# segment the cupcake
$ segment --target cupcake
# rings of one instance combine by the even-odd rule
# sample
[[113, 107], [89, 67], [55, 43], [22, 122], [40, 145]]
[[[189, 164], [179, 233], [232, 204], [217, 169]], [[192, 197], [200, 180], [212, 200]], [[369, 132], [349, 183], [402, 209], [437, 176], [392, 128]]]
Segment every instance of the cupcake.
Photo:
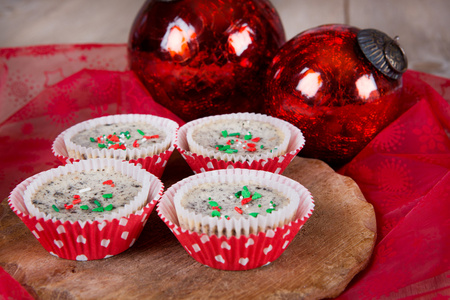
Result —
[[106, 258], [122, 252], [131, 247], [139, 236], [150, 214], [163, 192], [163, 184], [158, 178], [145, 170], [128, 162], [111, 159], [89, 159], [48, 170], [27, 179], [21, 183], [11, 192], [8, 202], [13, 210], [27, 226], [47, 251], [58, 257], [74, 260], [90, 260]]
[[243, 169], [228, 169], [226, 170], [216, 170], [191, 176], [175, 184], [166, 191], [157, 207], [158, 214], [175, 235], [186, 250], [194, 259], [201, 263], [214, 268], [228, 270], [246, 270], [259, 267], [274, 261], [280, 256], [312, 213], [314, 206], [312, 198], [308, 190], [299, 183], [281, 175], [263, 171]]
[[75, 125], [62, 132], [55, 140], [52, 148], [55, 155], [64, 163], [95, 158], [112, 158], [126, 160], [135, 164], [139, 164], [148, 171], [160, 177], [164, 170], [166, 163], [173, 151], [173, 142], [178, 128], [178, 124], [171, 120], [164, 118], [150, 115], [128, 114], [114, 115], [88, 120]]
[[289, 163], [298, 153], [304, 145], [304, 139], [300, 130], [286, 121], [265, 115], [252, 113], [235, 113], [202, 118], [187, 123], [180, 128], [174, 144], [195, 173], [203, 172], [217, 169], [238, 168], [252, 169], [268, 171], [275, 173], [282, 173]]

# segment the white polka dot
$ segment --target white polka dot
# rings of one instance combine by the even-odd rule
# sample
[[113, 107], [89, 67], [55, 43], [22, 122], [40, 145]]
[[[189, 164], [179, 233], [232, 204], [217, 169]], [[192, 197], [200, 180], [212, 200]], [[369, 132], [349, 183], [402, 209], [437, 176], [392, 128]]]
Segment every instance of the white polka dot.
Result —
[[268, 230], [266, 234], [266, 237], [269, 238], [273, 238], [275, 236], [275, 232], [272, 230]]
[[56, 257], [60, 257], [58, 255], [50, 251], [49, 253], [54, 256]]
[[39, 223], [37, 223], [35, 227], [38, 231], [43, 231], [44, 230], [41, 224]]
[[167, 163], [167, 160], [165, 160], [162, 165], [162, 167], [165, 167]]
[[147, 214], [146, 214], [142, 217], [141, 222], [142, 222], [146, 221], [147, 217]]
[[231, 247], [228, 243], [224, 241], [223, 243], [222, 241], [221, 248], [229, 250], [231, 249]]
[[129, 247], [132, 247], [134, 244], [136, 240], [135, 237], [130, 244]]
[[240, 258], [239, 260], [239, 264], [240, 264], [244, 266], [249, 262], [249, 258]]
[[106, 239], [103, 239], [101, 242], [101, 246], [106, 247], [104, 248], [108, 247], [109, 243], [110, 245], [110, 240]]
[[64, 233], [66, 232], [64, 226], [63, 225], [59, 225], [57, 228], [57, 231], [59, 234]]
[[205, 171], [205, 169], [204, 168], [200, 168], [200, 170], [203, 174]]
[[230, 164], [230, 165], [227, 166], [227, 169], [234, 169], [234, 166]]
[[156, 164], [160, 163], [162, 159], [160, 158], [162, 157], [158, 157], [157, 161], [154, 163]]
[[84, 254], [82, 255], [78, 255], [76, 258], [77, 261], [87, 261], [88, 259]]
[[108, 223], [104, 222], [101, 222], [103, 223], [98, 224], [98, 228], [101, 232], [102, 230], [106, 225]]
[[266, 165], [267, 161], [264, 161], [260, 164], [264, 167]]
[[126, 226], [128, 222], [128, 220], [124, 218], [121, 218], [119, 222], [119, 225], [122, 226]]
[[63, 247], [64, 245], [62, 241], [60, 240], [54, 240], [54, 244], [59, 248]]
[[290, 234], [290, 229], [282, 236], [283, 238], [283, 239]]
[[103, 258], [106, 259], [114, 256], [112, 255], [107, 255]]
[[201, 249], [199, 245], [197, 244], [193, 244], [192, 247], [195, 252], [197, 252], [201, 251]]
[[267, 263], [263, 265], [264, 266], [262, 267], [267, 266], [272, 262], [267, 262]]
[[81, 243], [85, 244], [87, 240], [84, 236], [80, 235], [77, 237], [77, 242], [80, 243]]
[[213, 162], [209, 162], [208, 161], [207, 166], [209, 169], [213, 169], [214, 167], [212, 163]]
[[210, 241], [209, 237], [207, 235], [203, 235], [200, 239], [202, 243], [205, 243]]
[[129, 232], [125, 231], [124, 231], [121, 236], [122, 239], [126, 240], [129, 234]]
[[280, 156], [277, 158], [279, 158], [278, 162], [282, 162], [284, 160], [284, 156]]
[[179, 235], [180, 235], [180, 232], [176, 229], [174, 228], [173, 230], [174, 234]]
[[192, 255], [192, 253], [186, 246], [184, 247], [189, 254]]
[[245, 245], [246, 249], [247, 248], [252, 245], [254, 244], [254, 240], [250, 238], [251, 239], [248, 239], [247, 243]]
[[224, 258], [220, 255], [216, 255], [218, 256], [215, 256], [215, 260], [221, 263], [225, 263], [225, 262]]
[[148, 220], [147, 218], [143, 223], [142, 225], [144, 228]]
[[137, 215], [142, 215], [144, 211], [142, 210], [140, 210], [134, 213]]
[[40, 237], [37, 232], [33, 230], [32, 232], [34, 236], [38, 239], [40, 238]]
[[279, 174], [281, 172], [281, 168], [277, 168], [274, 173], [277, 174]]
[[285, 242], [282, 247], [282, 249], [284, 249], [288, 246], [289, 242], [290, 241], [285, 241]]
[[273, 249], [272, 245], [269, 245], [269, 247], [263, 249], [264, 254], [267, 255], [267, 253], [271, 251]]

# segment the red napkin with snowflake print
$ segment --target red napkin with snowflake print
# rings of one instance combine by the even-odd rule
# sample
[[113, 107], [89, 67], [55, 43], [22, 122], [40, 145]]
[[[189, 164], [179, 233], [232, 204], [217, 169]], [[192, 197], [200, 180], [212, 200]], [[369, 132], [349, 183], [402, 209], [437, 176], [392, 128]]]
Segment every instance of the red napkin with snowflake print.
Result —
[[[402, 298], [448, 298], [450, 294], [450, 177], [449, 173], [450, 165], [450, 80], [414, 71], [408, 71], [403, 75], [405, 100], [414, 103], [412, 107], [386, 128], [348, 164], [338, 171], [356, 181], [368, 201], [373, 204], [377, 216], [378, 238], [371, 261], [367, 268], [356, 277], [339, 298], [345, 299]], [[0, 201], [6, 198], [11, 190], [25, 178], [60, 164], [50, 150], [54, 138], [61, 132], [72, 125], [87, 119], [105, 115], [121, 113], [149, 113], [170, 118], [182, 124], [182, 120], [154, 101], [133, 73], [127, 70], [126, 45], [53, 45], [8, 49], [0, 49], [0, 158]], [[18, 283], [10, 284], [14, 280], [0, 267], [0, 298], [16, 297]]]

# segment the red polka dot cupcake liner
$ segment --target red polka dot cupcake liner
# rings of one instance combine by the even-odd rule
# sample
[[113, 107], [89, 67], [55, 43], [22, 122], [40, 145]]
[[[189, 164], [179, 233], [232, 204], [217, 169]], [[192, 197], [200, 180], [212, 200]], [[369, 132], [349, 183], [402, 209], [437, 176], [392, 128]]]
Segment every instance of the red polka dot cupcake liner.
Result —
[[[289, 123], [277, 118], [275, 124], [279, 123], [288, 129], [290, 136], [286, 152], [278, 156], [251, 160], [233, 160], [219, 159], [209, 156], [192, 152], [189, 146], [187, 133], [190, 128], [199, 124], [215, 116], [195, 120], [187, 123], [180, 127], [177, 132], [174, 144], [177, 149], [193, 171], [197, 173], [205, 172], [213, 170], [238, 168], [245, 169], [249, 169], [266, 171], [278, 174], [281, 174], [300, 151], [304, 147], [305, 141], [304, 137], [300, 129]], [[272, 119], [276, 118], [263, 115], [250, 113], [240, 113], [239, 116], [247, 116], [247, 118], [258, 117], [266, 117]]]
[[[158, 154], [147, 157], [132, 159], [128, 160], [129, 163], [140, 166], [144, 169], [158, 177], [161, 178], [162, 175], [166, 167], [168, 161], [172, 154], [175, 149], [173, 145], [166, 150]], [[80, 161], [79, 159], [71, 158], [69, 157], [64, 141], [64, 137], [65, 131], [57, 136], [52, 145], [52, 152], [57, 159], [64, 165], [66, 164]]]
[[[142, 169], [121, 161], [115, 161], [116, 164], [126, 164], [122, 166], [123, 170], [134, 168], [139, 170], [133, 170], [134, 174], [145, 173], [142, 178], [149, 181], [148, 195], [144, 192], [145, 201], [143, 207], [122, 216], [94, 220], [71, 222], [45, 216], [31, 216], [23, 198], [27, 188], [42, 174], [40, 173], [25, 180], [15, 187], [9, 196], [8, 203], [14, 213], [18, 216], [44, 248], [51, 254], [58, 257], [71, 260], [84, 261], [109, 258], [122, 252], [132, 247], [140, 235], [147, 221], [157, 202], [163, 194], [164, 186], [158, 178]], [[73, 163], [73, 165], [84, 163], [87, 161]], [[68, 166], [62, 166], [58, 168], [65, 168]]]
[[[273, 174], [271, 175], [283, 177], [280, 182], [291, 185], [298, 192], [299, 202], [292, 221], [280, 227], [269, 229], [252, 234], [238, 235], [240, 236], [212, 235], [191, 231], [181, 227], [176, 209], [176, 205], [174, 200], [176, 192], [188, 181], [202, 173], [187, 178], [175, 184], [166, 191], [157, 205], [157, 211], [159, 216], [169, 228], [190, 256], [200, 263], [216, 269], [239, 271], [252, 269], [267, 265], [275, 261], [285, 251], [297, 234], [300, 229], [313, 213], [314, 207], [314, 202], [309, 191], [300, 184], [281, 175]], [[221, 170], [224, 171], [241, 171], [239, 170]]]

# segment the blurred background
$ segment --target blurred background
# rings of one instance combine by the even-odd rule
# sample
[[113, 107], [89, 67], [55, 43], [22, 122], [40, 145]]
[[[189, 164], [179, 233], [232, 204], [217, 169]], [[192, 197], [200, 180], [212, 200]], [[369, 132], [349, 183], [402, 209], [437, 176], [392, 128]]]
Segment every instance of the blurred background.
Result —
[[[382, 31], [392, 37], [400, 36], [399, 44], [406, 50], [409, 63], [409, 68], [443, 77], [450, 78], [450, 0], [309, 0], [271, 0], [281, 18], [288, 39], [305, 30], [319, 25], [333, 23], [343, 23], [362, 28], [374, 28]], [[126, 43], [131, 25], [138, 11], [146, 0], [0, 0], [0, 48], [32, 45], [78, 43]]]

